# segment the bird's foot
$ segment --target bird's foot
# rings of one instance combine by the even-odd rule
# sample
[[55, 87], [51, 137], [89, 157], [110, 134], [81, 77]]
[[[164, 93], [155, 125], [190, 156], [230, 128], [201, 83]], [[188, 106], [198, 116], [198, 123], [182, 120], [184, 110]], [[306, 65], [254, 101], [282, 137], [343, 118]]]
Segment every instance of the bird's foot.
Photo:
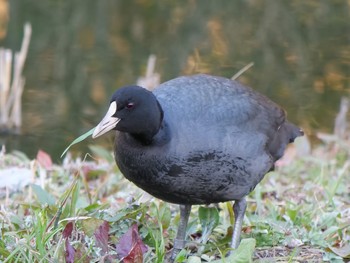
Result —
[[186, 240], [180, 239], [175, 239], [174, 241], [173, 250], [170, 258], [172, 262], [173, 262], [180, 251], [184, 248], [186, 244]]
[[176, 239], [174, 241], [174, 249], [178, 249], [180, 250], [184, 248], [186, 244], [186, 240]]

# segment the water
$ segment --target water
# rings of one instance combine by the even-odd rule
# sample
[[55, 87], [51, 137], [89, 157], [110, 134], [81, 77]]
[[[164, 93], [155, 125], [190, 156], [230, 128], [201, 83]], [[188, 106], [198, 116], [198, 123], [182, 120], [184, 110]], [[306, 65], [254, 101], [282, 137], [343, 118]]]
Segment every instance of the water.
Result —
[[[230, 77], [251, 61], [255, 66], [238, 79], [266, 95], [284, 107], [288, 112], [289, 119], [299, 124], [310, 134], [317, 130], [331, 131], [341, 96], [349, 94], [350, 44], [349, 1], [265, 1], [251, 0], [233, 1], [215, 0], [170, 1], [62, 0], [58, 1], [10, 0], [10, 19], [6, 38], [0, 41], [0, 46], [18, 50], [22, 40], [23, 24], [28, 21], [32, 24], [33, 32], [24, 73], [26, 84], [23, 99], [23, 127], [21, 136], [0, 136], [0, 143], [5, 144], [9, 150], [20, 150], [33, 157], [40, 148], [52, 155], [55, 161], [59, 161], [59, 155], [73, 139], [87, 131], [99, 121], [107, 107], [110, 94], [120, 86], [135, 83], [137, 78], [145, 73], [148, 56], [154, 53], [157, 57], [156, 71], [160, 73], [162, 82], [180, 75], [201, 72]], [[87, 140], [72, 149], [84, 153], [88, 144], [112, 142], [110, 137], [96, 141]]]

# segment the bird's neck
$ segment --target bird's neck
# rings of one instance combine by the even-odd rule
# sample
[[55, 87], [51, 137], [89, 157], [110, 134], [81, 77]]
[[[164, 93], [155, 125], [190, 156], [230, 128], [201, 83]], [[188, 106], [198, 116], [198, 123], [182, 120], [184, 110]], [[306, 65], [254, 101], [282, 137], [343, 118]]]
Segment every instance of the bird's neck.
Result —
[[135, 134], [130, 134], [133, 138], [141, 144], [144, 145], [148, 145], [152, 144], [154, 135], [146, 133], [133, 133]]
[[143, 145], [157, 145], [159, 146], [164, 144], [168, 142], [170, 138], [170, 132], [169, 127], [165, 121], [163, 120], [158, 129], [151, 131], [140, 133], [129, 133], [131, 137], [139, 143]]

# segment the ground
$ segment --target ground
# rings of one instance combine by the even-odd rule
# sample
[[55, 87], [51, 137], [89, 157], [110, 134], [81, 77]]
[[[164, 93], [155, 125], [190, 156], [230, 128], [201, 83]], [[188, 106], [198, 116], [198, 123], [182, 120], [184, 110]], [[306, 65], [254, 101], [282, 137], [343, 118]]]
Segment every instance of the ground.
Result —
[[[171, 250], [179, 217], [177, 206], [168, 204], [151, 197], [123, 178], [115, 164], [111, 153], [101, 147], [91, 146], [91, 155], [82, 160], [78, 158], [64, 157], [62, 165], [53, 164], [48, 154], [40, 150], [35, 160], [30, 160], [22, 153], [17, 152], [9, 153], [1, 152], [0, 159], [1, 198], [0, 223], [0, 262], [95, 262], [102, 259], [106, 262], [114, 262], [118, 259], [124, 262], [162, 262]], [[247, 198], [248, 206], [243, 226], [241, 246], [226, 260], [221, 259], [228, 251], [233, 220], [232, 206], [229, 202], [211, 206], [195, 206], [191, 214], [188, 230], [189, 238], [188, 246], [180, 254], [176, 262], [346, 262], [350, 257], [350, 182], [349, 178], [350, 162], [350, 140], [339, 138], [333, 135], [321, 135], [322, 141], [311, 148], [306, 137], [297, 142], [295, 147], [289, 148], [284, 158], [278, 162], [275, 171], [269, 173]], [[12, 168], [27, 179], [20, 179], [25, 186], [12, 185], [4, 186]]]

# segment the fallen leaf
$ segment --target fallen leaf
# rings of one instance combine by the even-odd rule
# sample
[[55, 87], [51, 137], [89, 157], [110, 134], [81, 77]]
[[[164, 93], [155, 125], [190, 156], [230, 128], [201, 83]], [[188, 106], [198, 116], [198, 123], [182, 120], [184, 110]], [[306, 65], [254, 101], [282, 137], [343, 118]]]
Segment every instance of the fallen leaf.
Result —
[[73, 229], [73, 222], [69, 222], [65, 227], [62, 233], [63, 238], [67, 239], [68, 238], [71, 236]]
[[[88, 254], [86, 244], [81, 243], [77, 243], [75, 247], [75, 252], [74, 259], [76, 263], [88, 263], [92, 262]], [[115, 259], [114, 261], [112, 257], [110, 261], [104, 260], [106, 261], [98, 261], [100, 262], [104, 262], [108, 263], [111, 262], [115, 262]]]
[[139, 243], [135, 243], [131, 250], [127, 256], [123, 258], [123, 263], [143, 263], [143, 254], [141, 245]]
[[75, 250], [71, 244], [70, 243], [68, 239], [66, 239], [65, 242], [65, 257], [66, 263], [74, 263], [75, 251]]
[[97, 247], [101, 248], [102, 252], [102, 254], [106, 254], [108, 251], [108, 242], [109, 224], [107, 221], [103, 221], [103, 223], [98, 227], [94, 233], [95, 238]]
[[330, 247], [328, 248], [334, 252], [334, 253], [343, 258], [345, 258], [349, 259], [350, 257], [350, 244], [348, 244], [344, 246], [339, 248], [337, 247]]
[[37, 154], [36, 158], [40, 165], [47, 170], [51, 170], [52, 169], [53, 163], [51, 158], [49, 154], [42, 150], [39, 150]]
[[143, 243], [141, 238], [138, 232], [138, 228], [136, 224], [134, 224], [120, 239], [118, 244], [116, 246], [116, 250], [118, 254], [119, 258], [127, 260], [123, 262], [126, 262], [124, 263], [138, 262], [140, 261], [129, 261], [132, 259], [139, 260], [140, 257], [142, 262], [143, 255], [147, 250], [147, 246]]

